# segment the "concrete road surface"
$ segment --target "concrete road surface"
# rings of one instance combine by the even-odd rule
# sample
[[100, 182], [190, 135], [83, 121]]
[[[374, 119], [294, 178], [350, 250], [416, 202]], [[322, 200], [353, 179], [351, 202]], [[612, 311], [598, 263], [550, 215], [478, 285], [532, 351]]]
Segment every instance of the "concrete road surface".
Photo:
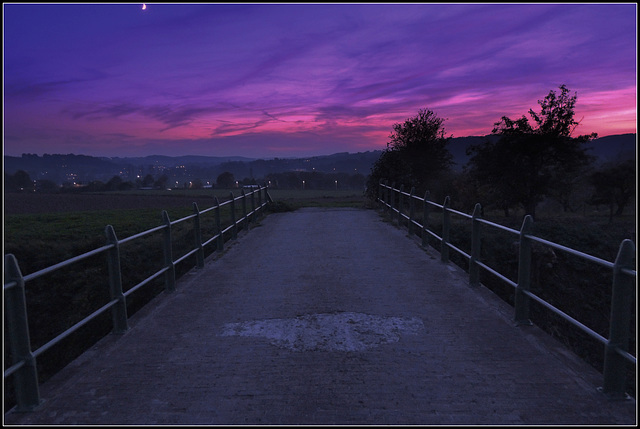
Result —
[[109, 335], [41, 387], [42, 404], [34, 413], [5, 413], [5, 424], [132, 424], [165, 425], [298, 424], [499, 425], [504, 424], [603, 425], [636, 424], [636, 401], [610, 402], [595, 389], [602, 384], [602, 376], [536, 327], [515, 327], [512, 308], [483, 287], [469, 288], [466, 274], [453, 265], [442, 264], [436, 251], [421, 249], [417, 242], [370, 210], [306, 208], [290, 213], [272, 214], [225, 249], [224, 253], [209, 259], [204, 269], [194, 270], [178, 281], [177, 292], [160, 296], [130, 319], [131, 330], [121, 336]]

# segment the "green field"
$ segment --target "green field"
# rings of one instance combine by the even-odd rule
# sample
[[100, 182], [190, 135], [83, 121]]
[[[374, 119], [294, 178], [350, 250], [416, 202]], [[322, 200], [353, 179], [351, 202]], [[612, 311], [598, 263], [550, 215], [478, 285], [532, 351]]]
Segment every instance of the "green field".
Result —
[[[24, 275], [101, 246], [105, 243], [105, 227], [112, 224], [119, 240], [161, 225], [161, 212], [165, 209], [173, 221], [193, 214], [192, 203], [197, 200], [199, 211], [215, 206], [215, 196], [221, 204], [230, 199], [231, 190], [190, 190], [186, 191], [148, 191], [79, 195], [81, 210], [63, 211], [72, 205], [68, 202], [62, 207], [53, 208], [47, 213], [31, 213], [27, 206], [21, 214], [6, 215], [4, 219], [4, 254], [13, 253], [17, 257]], [[270, 189], [269, 193], [275, 202], [273, 211], [292, 210], [302, 207], [365, 207], [364, 196], [356, 191], [284, 190]], [[31, 195], [37, 208], [50, 204], [48, 200], [59, 203], [60, 195]], [[230, 222], [230, 210], [228, 205], [222, 209], [222, 222]], [[95, 203], [96, 199], [106, 201], [111, 209], [105, 210]], [[143, 208], [130, 208], [132, 196]], [[237, 201], [237, 217], [241, 216], [241, 203]], [[210, 225], [210, 216], [204, 217], [204, 225]], [[251, 209], [249, 197], [246, 208]], [[234, 198], [241, 194], [234, 190]], [[259, 203], [256, 195], [255, 204]]]

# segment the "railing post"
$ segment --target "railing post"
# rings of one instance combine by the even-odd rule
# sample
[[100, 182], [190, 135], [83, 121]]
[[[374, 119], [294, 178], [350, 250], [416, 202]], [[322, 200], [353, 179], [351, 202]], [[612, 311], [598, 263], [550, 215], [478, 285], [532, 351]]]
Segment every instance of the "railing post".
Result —
[[262, 188], [259, 186], [257, 193], [258, 201], [258, 212], [259, 218], [262, 218]]
[[14, 254], [7, 254], [4, 258], [4, 283], [15, 282], [16, 286], [4, 290], [4, 307], [7, 324], [10, 349], [13, 365], [22, 362], [23, 366], [14, 373], [16, 400], [17, 405], [16, 410], [20, 412], [26, 412], [31, 411], [40, 404], [40, 400], [36, 360], [31, 350], [26, 304], [24, 280]]
[[388, 200], [389, 200], [388, 195], [388, 183], [387, 179], [382, 181], [383, 188], [381, 194], [382, 201], [384, 205], [383, 207], [384, 209], [384, 213], [387, 214], [389, 213]]
[[387, 207], [388, 201], [388, 195], [387, 180], [382, 179], [381, 182], [382, 187], [380, 195], [381, 201], [382, 199], [384, 213], [387, 214], [388, 212], [388, 205]]
[[250, 194], [251, 198], [251, 209], [250, 222], [256, 223], [256, 216], [255, 209], [256, 211], [255, 200], [255, 191], [252, 190]]
[[481, 247], [481, 223], [477, 220], [481, 218], [481, 206], [478, 202], [474, 208], [472, 216], [472, 232], [471, 253], [469, 263], [469, 284], [472, 286], [477, 286], [480, 284], [479, 277], [479, 265], [476, 264], [480, 257]]
[[245, 189], [241, 189], [241, 195], [243, 215], [243, 219], [245, 227], [248, 231], [249, 227], [249, 224], [247, 215], [246, 194], [244, 190]]
[[446, 195], [443, 205], [443, 217], [442, 236], [440, 254], [441, 252], [441, 261], [445, 263], [449, 261], [449, 249], [448, 245], [450, 232], [450, 215], [448, 209], [450, 205], [450, 197]]
[[232, 191], [230, 194], [230, 198], [231, 220], [233, 225], [232, 232], [232, 239], [236, 240], [237, 236], [238, 230], [236, 218], [235, 207], [235, 201], [234, 196]]
[[260, 208], [260, 217], [261, 219], [264, 215], [264, 211], [262, 205], [262, 190], [265, 188], [260, 188], [258, 192], [258, 205]]
[[389, 184], [389, 182], [385, 180], [385, 194], [384, 194], [386, 206], [385, 209], [388, 216], [391, 216], [392, 210], [392, 186], [395, 184]]
[[531, 268], [531, 240], [525, 235], [531, 235], [533, 231], [533, 218], [529, 215], [525, 216], [520, 232], [519, 246], [518, 282], [515, 291], [514, 303], [515, 311], [515, 321], [517, 325], [531, 325], [529, 318], [529, 307], [530, 300], [526, 293], [530, 290]]
[[196, 264], [197, 268], [204, 268], [204, 252], [202, 244], [201, 232], [200, 217], [200, 212], [198, 208], [197, 203], [193, 202], [193, 210], [195, 215], [194, 220], [194, 244], [196, 249], [199, 249], [196, 253]]
[[396, 201], [395, 194], [395, 183], [392, 183], [391, 187], [389, 191], [389, 195], [390, 211], [391, 221], [393, 218], [393, 213], [395, 209], [395, 199]]
[[398, 226], [400, 227], [402, 222], [402, 218], [403, 200], [403, 196], [402, 194], [404, 190], [404, 186], [405, 185], [401, 184], [398, 194]]
[[273, 203], [273, 201], [268, 191], [269, 190], [269, 186], [267, 183], [264, 188], [264, 194], [265, 202], [268, 203]]
[[409, 236], [412, 236], [413, 230], [413, 221], [415, 214], [415, 208], [414, 199], [415, 187], [412, 187], [410, 191], [409, 204], [409, 215], [408, 232]]
[[430, 194], [429, 191], [425, 191], [423, 202], [424, 202], [423, 207], [423, 218], [422, 241], [422, 247], [426, 248], [428, 245], [428, 234], [429, 210], [430, 210], [429, 205], [429, 198]]
[[112, 307], [113, 329], [113, 334], [122, 334], [128, 330], [126, 297], [123, 295], [119, 247], [119, 243], [112, 225], [107, 225], [105, 231], [107, 238], [107, 243], [114, 246], [108, 252], [108, 264], [110, 291], [111, 300], [118, 300], [118, 303]]
[[224, 248], [224, 239], [222, 231], [221, 222], [220, 204], [218, 198], [214, 196], [216, 208], [215, 213], [215, 217], [216, 227], [218, 231], [217, 248], [217, 252], [222, 252]]
[[258, 190], [256, 194], [258, 197], [258, 213], [260, 213], [261, 215], [260, 217], [262, 218], [262, 187], [259, 184], [258, 186]]
[[635, 245], [631, 240], [625, 239], [621, 244], [614, 264], [611, 305], [609, 338], [605, 348], [604, 367], [603, 373], [604, 377], [602, 392], [611, 399], [625, 399], [626, 366], [624, 357], [618, 353], [616, 349], [627, 351], [629, 343], [629, 328], [631, 320], [631, 308], [634, 277], [621, 271], [625, 269], [634, 270], [633, 262], [635, 255]]
[[162, 213], [162, 219], [165, 226], [163, 238], [164, 263], [167, 270], [165, 273], [165, 291], [170, 293], [175, 291], [175, 267], [172, 256], [171, 222], [168, 213], [163, 210]]

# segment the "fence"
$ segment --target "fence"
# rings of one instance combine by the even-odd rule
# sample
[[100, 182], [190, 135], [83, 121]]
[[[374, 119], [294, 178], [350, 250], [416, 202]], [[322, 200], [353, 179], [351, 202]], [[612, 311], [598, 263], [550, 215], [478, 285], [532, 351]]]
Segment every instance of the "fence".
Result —
[[[175, 291], [175, 266], [191, 256], [195, 256], [195, 266], [200, 268], [204, 267], [204, 247], [215, 243], [217, 251], [222, 251], [224, 244], [224, 234], [231, 233], [231, 238], [236, 239], [239, 225], [247, 228], [265, 208], [271, 200], [267, 187], [260, 187], [246, 194], [243, 189], [240, 196], [236, 197], [231, 193], [229, 200], [221, 204], [215, 198], [215, 205], [202, 211], [193, 203], [193, 214], [171, 222], [166, 211], [162, 211], [163, 225], [148, 230], [121, 240], [117, 238], [112, 225], [106, 226], [107, 244], [101, 247], [23, 277], [16, 259], [12, 254], [5, 255], [4, 264], [5, 282], [3, 288], [8, 341], [12, 358], [12, 365], [4, 371], [4, 379], [13, 376], [16, 398], [16, 410], [22, 412], [33, 410], [40, 402], [36, 358], [44, 352], [110, 309], [113, 321], [113, 333], [121, 334], [128, 330], [127, 297], [153, 280], [164, 275], [165, 291], [170, 292]], [[110, 301], [45, 344], [35, 350], [31, 350], [25, 294], [25, 283], [101, 253], [106, 253], [109, 277]], [[119, 246], [158, 231], [163, 231], [163, 239], [164, 267], [123, 293]], [[172, 253], [172, 226], [188, 220], [193, 220], [193, 230], [194, 248], [174, 261]], [[209, 212], [214, 212], [217, 232], [214, 236], [203, 242], [201, 237], [200, 216]], [[222, 230], [220, 215], [221, 207], [230, 205], [231, 224]], [[236, 219], [236, 201], [241, 201], [242, 217]], [[247, 199], [251, 206], [248, 212]]]
[[[429, 192], [422, 198], [415, 195], [415, 187], [407, 193], [402, 185], [399, 189], [380, 181], [378, 201], [382, 204], [385, 211], [393, 216], [397, 215], [398, 226], [407, 221], [409, 233], [413, 233], [416, 227], [421, 229], [422, 245], [426, 247], [430, 236], [440, 242], [440, 255], [443, 262], [449, 262], [449, 249], [453, 249], [469, 261], [469, 283], [473, 286], [479, 285], [480, 267], [515, 288], [514, 303], [516, 325], [531, 324], [529, 317], [529, 303], [533, 300], [578, 328], [585, 333], [605, 345], [603, 379], [603, 385], [599, 390], [612, 399], [626, 398], [625, 387], [626, 379], [625, 360], [636, 366], [636, 358], [628, 352], [629, 330], [633, 310], [630, 303], [637, 275], [634, 269], [635, 245], [631, 240], [626, 239], [620, 245], [617, 257], [613, 263], [532, 235], [533, 219], [528, 214], [524, 219], [521, 229], [517, 231], [481, 218], [481, 204], [476, 204], [472, 215], [450, 209], [450, 197], [446, 197], [442, 206], [429, 200]], [[612, 299], [610, 313], [609, 338], [605, 338], [585, 325], [539, 297], [530, 291], [531, 271], [531, 248], [533, 241], [612, 269]], [[480, 261], [481, 225], [485, 225], [511, 233], [519, 237], [519, 250], [517, 283]], [[472, 220], [471, 255], [453, 245], [450, 241], [451, 213]], [[429, 230], [428, 222], [431, 206], [442, 210], [442, 237]], [[422, 224], [417, 221], [415, 202], [423, 202]], [[406, 209], [404, 198], [408, 198], [408, 215]]]

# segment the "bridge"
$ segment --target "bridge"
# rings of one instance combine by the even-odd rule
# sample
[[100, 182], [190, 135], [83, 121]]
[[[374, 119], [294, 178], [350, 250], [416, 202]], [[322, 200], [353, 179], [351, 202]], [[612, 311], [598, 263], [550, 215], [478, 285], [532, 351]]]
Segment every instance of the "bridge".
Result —
[[469, 275], [454, 264], [443, 262], [438, 251], [428, 248], [373, 210], [306, 208], [294, 212], [269, 214], [255, 227], [176, 281], [174, 292], [161, 295], [128, 319], [128, 329], [119, 335], [109, 335], [39, 387], [40, 404], [26, 413], [11, 409], [3, 415], [6, 425], [45, 424], [155, 424], [407, 424], [430, 425], [453, 424], [521, 424], [636, 425], [636, 400], [611, 400], [597, 389], [603, 385], [602, 375], [534, 325], [514, 323], [513, 308], [482, 286], [469, 286]]

